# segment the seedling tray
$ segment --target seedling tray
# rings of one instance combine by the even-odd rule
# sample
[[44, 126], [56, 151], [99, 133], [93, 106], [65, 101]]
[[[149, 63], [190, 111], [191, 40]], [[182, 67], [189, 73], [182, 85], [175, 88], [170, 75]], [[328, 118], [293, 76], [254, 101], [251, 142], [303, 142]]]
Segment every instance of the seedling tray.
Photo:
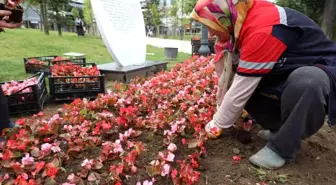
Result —
[[[51, 61], [54, 59], [59, 56], [42, 56], [40, 57], [36, 57], [24, 58], [24, 65], [26, 73], [33, 74], [35, 74], [39, 72], [43, 72], [47, 74], [46, 75], [50, 76], [51, 74], [51, 69], [53, 65], [53, 64], [66, 63], [73, 62], [71, 63], [85, 64], [86, 62], [86, 58], [74, 58], [56, 61]], [[42, 63], [37, 64], [33, 64], [29, 63], [28, 62], [33, 59], [35, 59]]]
[[[10, 115], [15, 115], [33, 113], [38, 113], [38, 112], [43, 110], [43, 107], [48, 95], [44, 73], [39, 73], [32, 76], [33, 77], [37, 77], [38, 79], [38, 83], [34, 85], [28, 86], [15, 93], [11, 95], [6, 96], [8, 104], [9, 112]], [[31, 92], [23, 92], [26, 88], [31, 88]], [[0, 85], [4, 84], [5, 83], [0, 83]], [[18, 82], [22, 82], [24, 81], [20, 81]]]
[[[105, 93], [105, 75], [93, 76], [81, 76], [77, 77], [73, 76], [66, 76], [58, 77], [51, 75], [49, 78], [49, 82], [50, 96], [51, 100], [55, 102], [64, 101], [71, 101], [75, 99], [80, 98], [94, 99], [99, 95], [97, 94]], [[85, 64], [74, 64], [88, 67], [87, 66], [96, 64], [87, 63]]]

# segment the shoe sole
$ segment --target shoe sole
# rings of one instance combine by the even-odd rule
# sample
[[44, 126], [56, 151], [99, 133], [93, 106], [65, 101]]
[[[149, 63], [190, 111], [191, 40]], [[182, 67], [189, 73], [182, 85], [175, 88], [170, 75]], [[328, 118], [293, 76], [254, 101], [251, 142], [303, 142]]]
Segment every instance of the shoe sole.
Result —
[[262, 168], [270, 170], [276, 170], [280, 168], [282, 167], [276, 168], [272, 168], [257, 164], [256, 162], [250, 159], [249, 158], [249, 162], [256, 167]]

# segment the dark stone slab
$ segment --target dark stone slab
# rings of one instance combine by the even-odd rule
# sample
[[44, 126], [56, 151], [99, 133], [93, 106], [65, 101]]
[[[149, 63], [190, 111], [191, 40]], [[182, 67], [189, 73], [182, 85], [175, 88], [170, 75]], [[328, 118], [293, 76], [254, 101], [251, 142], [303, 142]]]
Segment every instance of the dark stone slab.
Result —
[[163, 61], [158, 62], [150, 61], [146, 61], [145, 64], [141, 65], [137, 65], [124, 67], [120, 66], [115, 62], [104, 64], [98, 65], [98, 67], [101, 73], [105, 75], [107, 80], [119, 81], [122, 82], [126, 83], [130, 82], [130, 80], [136, 77], [146, 77], [151, 76], [161, 71], [166, 70], [168, 62], [161, 62]]

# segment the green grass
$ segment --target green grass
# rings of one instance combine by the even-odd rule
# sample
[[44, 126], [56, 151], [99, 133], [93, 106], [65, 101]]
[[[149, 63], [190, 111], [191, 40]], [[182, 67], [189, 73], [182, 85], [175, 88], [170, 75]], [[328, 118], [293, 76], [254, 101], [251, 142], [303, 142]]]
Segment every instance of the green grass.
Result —
[[[56, 32], [51, 32], [49, 36], [44, 35], [44, 33], [39, 30], [27, 29], [18, 29], [14, 30], [6, 30], [6, 32], [0, 34], [1, 55], [0, 60], [0, 82], [6, 81], [23, 79], [29, 76], [25, 74], [23, 62], [23, 58], [39, 56], [58, 55], [62, 55], [67, 52], [73, 52], [84, 53], [87, 59], [87, 62], [94, 62], [98, 64], [107, 63], [112, 61], [112, 58], [108, 52], [101, 38], [88, 36], [84, 37], [79, 37], [73, 33], [63, 33], [62, 37], [58, 36]], [[154, 53], [154, 56], [147, 56], [147, 60], [160, 61], [164, 61], [164, 51], [163, 49], [150, 46], [147, 46], [147, 53]], [[179, 53], [178, 56], [177, 61], [170, 61], [168, 66], [171, 67], [175, 65], [178, 61], [182, 61], [190, 57], [190, 55], [183, 53]]]

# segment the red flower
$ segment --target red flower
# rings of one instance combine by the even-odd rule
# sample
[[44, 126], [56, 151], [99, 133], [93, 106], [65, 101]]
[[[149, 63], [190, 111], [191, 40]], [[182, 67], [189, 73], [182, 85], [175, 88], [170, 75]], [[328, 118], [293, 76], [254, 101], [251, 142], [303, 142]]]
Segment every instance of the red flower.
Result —
[[241, 157], [237, 155], [233, 156], [233, 159], [236, 163], [237, 165], [238, 163], [241, 159]]
[[21, 125], [19, 126], [23, 126], [26, 122], [26, 119], [24, 118], [20, 118], [22, 119], [18, 119], [16, 122], [16, 124]]
[[11, 151], [7, 149], [8, 150], [5, 150], [4, 154], [3, 152], [2, 160], [5, 161], [13, 158], [14, 156], [14, 155]]
[[122, 117], [118, 117], [117, 120], [117, 124], [120, 125], [126, 125], [128, 121], [126, 118]]
[[183, 139], [181, 140], [183, 144], [183, 145], [187, 145], [187, 142], [185, 138], [181, 138]]
[[178, 173], [176, 169], [172, 170], [171, 174], [171, 178], [174, 179], [176, 178]]
[[49, 166], [46, 172], [47, 176], [52, 177], [50, 178], [55, 178], [56, 175], [59, 169], [60, 168], [56, 168], [52, 166]]
[[45, 164], [45, 162], [43, 161], [39, 162], [38, 161], [35, 165], [35, 171], [31, 173], [35, 176], [37, 173], [38, 173], [44, 168]]

